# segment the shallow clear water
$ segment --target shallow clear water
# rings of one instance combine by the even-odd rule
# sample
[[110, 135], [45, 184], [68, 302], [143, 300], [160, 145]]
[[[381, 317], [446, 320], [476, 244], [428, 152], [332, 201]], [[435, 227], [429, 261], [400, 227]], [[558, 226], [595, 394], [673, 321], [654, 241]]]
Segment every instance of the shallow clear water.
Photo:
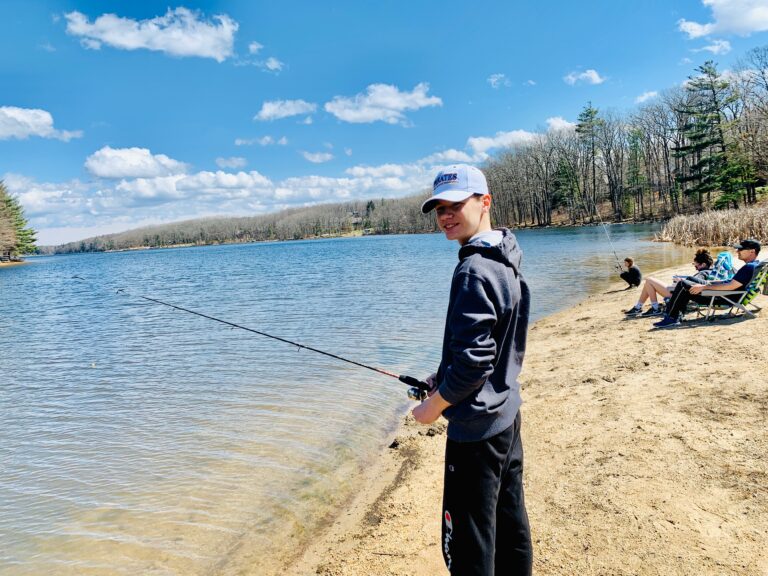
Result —
[[[275, 558], [299, 543], [355, 489], [354, 472], [376, 455], [407, 404], [404, 385], [374, 372], [116, 292], [117, 288], [160, 299], [398, 373], [424, 376], [436, 368], [449, 285], [458, 247], [437, 234], [274, 243], [34, 258], [30, 264], [0, 271], [0, 574], [179, 574], [236, 573], [245, 566], [256, 573], [268, 573]], [[562, 309], [615, 281], [614, 256], [602, 228], [526, 230], [517, 234], [525, 253], [524, 272], [532, 287], [535, 318]], [[611, 235], [618, 257], [632, 254], [646, 270], [689, 261], [690, 251], [648, 241], [650, 226], [611, 226]]]

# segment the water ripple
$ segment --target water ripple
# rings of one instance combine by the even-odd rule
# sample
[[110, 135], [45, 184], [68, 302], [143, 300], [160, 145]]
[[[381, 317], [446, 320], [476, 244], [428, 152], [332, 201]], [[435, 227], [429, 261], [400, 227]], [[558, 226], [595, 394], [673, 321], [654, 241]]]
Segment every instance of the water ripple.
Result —
[[[355, 471], [381, 447], [406, 402], [402, 383], [305, 350], [230, 328], [116, 292], [118, 288], [160, 299], [395, 372], [425, 375], [436, 368], [451, 272], [456, 262], [456, 247], [436, 235], [265, 244], [40, 258], [29, 265], [0, 270], [0, 346], [5, 356], [0, 383], [0, 574], [236, 574], [243, 555], [252, 571], [267, 570], [269, 558], [290, 547], [354, 490]], [[535, 315], [555, 310], [613, 280], [612, 257], [597, 229], [521, 232], [525, 273], [534, 290]], [[614, 228], [616, 250], [660, 266], [688, 259], [680, 251], [638, 240], [648, 229]], [[76, 273], [90, 283], [71, 280]]]

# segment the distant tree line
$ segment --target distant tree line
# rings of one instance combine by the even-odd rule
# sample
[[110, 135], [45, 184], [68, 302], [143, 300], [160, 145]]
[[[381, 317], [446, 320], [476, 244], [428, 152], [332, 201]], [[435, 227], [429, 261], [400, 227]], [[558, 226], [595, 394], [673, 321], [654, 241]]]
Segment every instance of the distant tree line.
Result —
[[768, 50], [768, 46], [751, 50], [728, 75], [720, 73], [712, 60], [697, 68], [684, 86], [667, 91], [659, 97], [627, 114], [602, 113], [588, 102], [579, 116], [574, 130], [553, 130], [539, 135], [531, 142], [511, 148], [489, 160], [484, 168], [495, 200], [494, 209], [497, 221], [519, 225], [548, 225], [561, 221], [577, 224], [606, 220], [616, 221], [666, 218], [678, 214], [754, 204], [757, 200], [758, 188], [765, 185], [768, 174]]
[[35, 252], [35, 231], [30, 228], [24, 216], [23, 209], [17, 198], [11, 195], [2, 181], [0, 181], [0, 262], [14, 259], [23, 254], [30, 254]]
[[[602, 112], [588, 103], [578, 117], [575, 127], [536, 134], [529, 142], [506, 149], [490, 159], [483, 166], [493, 196], [492, 213], [494, 223], [510, 226], [580, 225], [602, 221], [642, 221], [723, 208], [736, 208], [755, 204], [768, 176], [768, 46], [749, 51], [729, 74], [721, 74], [712, 60], [697, 68], [684, 86], [672, 89], [629, 113]], [[291, 209], [263, 216], [192, 220], [92, 238], [54, 248], [56, 252], [102, 251], [146, 247], [296, 239], [340, 235], [355, 232], [381, 234], [435, 232], [434, 217], [421, 215], [419, 207], [427, 192], [405, 198], [358, 201]]]
[[426, 194], [397, 199], [384, 199], [317, 205], [309, 207], [290, 209], [275, 213], [251, 217], [230, 217], [198, 219], [141, 228], [120, 233], [100, 236], [55, 247], [45, 247], [43, 251], [61, 253], [121, 250], [139, 247], [164, 247], [173, 246], [305, 239], [354, 233], [377, 234], [436, 232], [434, 217], [421, 214], [420, 205], [427, 196]]

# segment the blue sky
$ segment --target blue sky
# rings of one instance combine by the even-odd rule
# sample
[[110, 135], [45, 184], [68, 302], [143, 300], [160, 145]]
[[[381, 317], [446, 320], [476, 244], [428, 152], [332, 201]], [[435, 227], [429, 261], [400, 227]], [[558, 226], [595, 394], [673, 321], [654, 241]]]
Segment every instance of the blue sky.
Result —
[[0, 5], [4, 31], [0, 39], [0, 177], [21, 201], [41, 244], [59, 243], [148, 224], [212, 215], [254, 215], [292, 206], [339, 200], [404, 196], [428, 188], [436, 167], [458, 161], [479, 163], [507, 145], [529, 139], [534, 132], [567, 127], [589, 100], [599, 109], [632, 110], [663, 90], [680, 84], [702, 62], [713, 58], [724, 71], [751, 48], [768, 44], [768, 0], [670, 0], [526, 3], [503, 1], [318, 2], [314, 1], [114, 2], [4, 0]]

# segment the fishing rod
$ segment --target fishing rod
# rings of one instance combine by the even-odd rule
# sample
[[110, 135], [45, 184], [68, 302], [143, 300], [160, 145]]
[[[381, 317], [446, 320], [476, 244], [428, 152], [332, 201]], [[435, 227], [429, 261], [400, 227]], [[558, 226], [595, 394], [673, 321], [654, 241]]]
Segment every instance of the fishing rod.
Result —
[[[426, 398], [432, 386], [411, 376], [401, 375], [376, 367], [359, 362], [284, 338], [208, 315], [203, 313], [147, 296], [136, 294], [132, 294], [123, 288], [118, 288], [116, 293], [141, 299], [204, 318], [238, 329], [269, 338], [307, 350], [314, 352], [363, 368], [371, 370], [383, 375], [394, 378], [411, 387], [408, 391], [408, 398], [422, 402]], [[87, 283], [92, 283], [75, 274], [72, 278]]]
[[[593, 205], [594, 210], [602, 227], [611, 247], [611, 249], [616, 261], [616, 268], [619, 272], [623, 271], [622, 265], [620, 260], [617, 254], [611, 237], [605, 224], [605, 223], [601, 217], [599, 209], [596, 202]], [[588, 209], [587, 204], [584, 198], [581, 198], [582, 207], [586, 210]]]
[[597, 214], [604, 231], [611, 246], [611, 249], [616, 260], [616, 267], [619, 272], [623, 271], [620, 260], [616, 253], [614, 245], [613, 245], [611, 237], [605, 224], [601, 217], [600, 218], [599, 210], [596, 209]]

